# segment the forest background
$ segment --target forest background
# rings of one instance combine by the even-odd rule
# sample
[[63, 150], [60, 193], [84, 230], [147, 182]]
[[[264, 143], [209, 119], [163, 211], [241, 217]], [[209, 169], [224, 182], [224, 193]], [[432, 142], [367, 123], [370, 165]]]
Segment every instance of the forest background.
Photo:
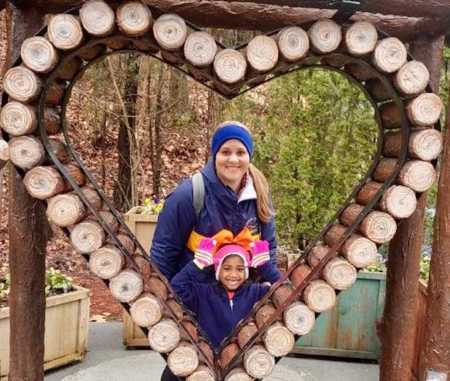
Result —
[[[268, 178], [275, 209], [281, 255], [298, 255], [330, 219], [368, 169], [377, 148], [378, 127], [374, 118], [374, 109], [362, 89], [339, 73], [322, 69], [307, 69], [294, 72], [269, 82], [231, 101], [226, 100], [172, 68], [152, 58], [135, 54], [116, 54], [90, 67], [73, 89], [67, 114], [71, 142], [117, 209], [124, 213], [147, 200], [162, 200], [180, 180], [191, 175], [205, 164], [209, 155], [209, 140], [217, 124], [225, 120], [239, 120], [251, 129], [256, 141], [255, 163]], [[92, 289], [92, 314], [94, 319], [119, 318], [121, 309], [112, 299], [103, 283], [90, 274], [83, 258], [75, 252], [62, 232], [56, 228], [47, 249], [47, 266], [56, 268], [74, 278], [75, 282]], [[8, 230], [7, 226], [8, 194], [7, 168], [0, 172], [0, 277], [8, 273]], [[423, 251], [422, 274], [426, 279], [431, 252], [432, 230], [436, 192], [435, 186], [429, 193], [426, 215], [426, 231]], [[234, 46], [251, 39], [255, 33], [215, 30], [213, 34], [225, 45]], [[440, 92], [446, 106], [448, 97], [450, 48], [445, 48]], [[0, 46], [5, 47], [4, 31], [0, 30]], [[386, 247], [379, 251], [385, 255]]]

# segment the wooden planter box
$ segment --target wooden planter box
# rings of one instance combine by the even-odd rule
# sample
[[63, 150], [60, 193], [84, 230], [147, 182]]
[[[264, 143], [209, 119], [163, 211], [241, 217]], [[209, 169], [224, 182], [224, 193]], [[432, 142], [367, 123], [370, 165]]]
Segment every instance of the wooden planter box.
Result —
[[[137, 207], [135, 207], [125, 214], [124, 218], [127, 225], [134, 234], [148, 254], [149, 253], [151, 244], [154, 234], [158, 217], [156, 215], [146, 214], [135, 214]], [[142, 331], [139, 326], [135, 325], [127, 312], [123, 312], [123, 342], [126, 347], [149, 347], [147, 338]]]
[[[89, 290], [79, 287], [75, 287], [75, 291], [65, 294], [48, 297], [46, 301], [45, 335], [44, 370], [55, 368], [73, 362], [82, 360], [86, 354], [89, 314]], [[9, 338], [10, 334], [9, 319], [9, 307], [0, 308], [0, 380], [6, 380], [9, 372]]]
[[348, 290], [341, 292], [338, 297], [337, 303], [334, 309], [322, 314], [317, 318], [316, 323], [312, 331], [299, 339], [293, 353], [327, 356], [369, 359], [378, 359], [380, 354], [380, 344], [376, 332], [376, 322], [382, 317], [385, 297], [385, 287], [386, 281], [384, 273], [360, 272], [356, 283]]

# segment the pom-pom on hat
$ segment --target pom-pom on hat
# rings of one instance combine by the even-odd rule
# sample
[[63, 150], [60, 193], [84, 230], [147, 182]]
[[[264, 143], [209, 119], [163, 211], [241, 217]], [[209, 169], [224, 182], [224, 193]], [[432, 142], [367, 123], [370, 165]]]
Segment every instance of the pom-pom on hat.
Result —
[[233, 139], [239, 140], [245, 147], [251, 159], [253, 152], [253, 139], [250, 133], [246, 127], [242, 124], [238, 122], [229, 121], [231, 122], [225, 122], [219, 125], [214, 134], [212, 138], [211, 145], [211, 151], [214, 158], [222, 145], [227, 141]]
[[216, 276], [216, 280], [219, 280], [219, 273], [221, 268], [224, 261], [228, 256], [235, 255], [239, 256], [243, 260], [245, 268], [245, 279], [248, 279], [249, 273], [250, 260], [250, 256], [248, 252], [242, 246], [233, 244], [229, 244], [222, 247], [218, 250], [214, 256], [213, 261]]

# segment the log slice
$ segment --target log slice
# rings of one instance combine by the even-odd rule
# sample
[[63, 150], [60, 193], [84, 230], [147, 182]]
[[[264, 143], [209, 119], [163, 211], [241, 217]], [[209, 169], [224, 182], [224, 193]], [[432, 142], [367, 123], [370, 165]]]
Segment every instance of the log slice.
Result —
[[37, 119], [34, 107], [15, 101], [10, 101], [1, 108], [0, 115], [0, 122], [1, 128], [11, 136], [19, 136], [33, 133], [37, 127]]
[[148, 333], [148, 337], [149, 343], [151, 348], [156, 351], [162, 353], [166, 353], [170, 352], [176, 348], [181, 338], [179, 329], [177, 325], [173, 320], [169, 319], [164, 319], [149, 329]]
[[77, 18], [69, 14], [58, 14], [51, 17], [47, 30], [49, 39], [56, 48], [63, 50], [69, 50], [74, 49], [81, 44], [83, 37], [83, 30]]
[[161, 302], [154, 296], [150, 294], [145, 294], [138, 298], [132, 305], [130, 309], [130, 314], [135, 324], [142, 327], [150, 327], [158, 323], [161, 319], [163, 315]]
[[187, 37], [187, 27], [184, 19], [179, 16], [175, 14], [164, 14], [157, 19], [153, 25], [153, 33], [155, 38], [158, 43], [162, 48], [170, 51], [173, 50], [177, 50], [183, 46]]
[[192, 374], [196, 370], [199, 365], [199, 360], [198, 356], [197, 351], [193, 345], [183, 342], [179, 346], [170, 353], [167, 359], [168, 368], [169, 367], [173, 374], [179, 377], [186, 377]]
[[285, 327], [282, 323], [276, 321], [272, 326], [268, 328], [264, 336], [264, 340], [265, 346], [267, 350], [272, 356], [279, 357], [285, 356], [292, 351], [295, 344], [295, 340], [294, 336], [289, 329]]
[[372, 52], [375, 48], [378, 38], [378, 34], [376, 29], [374, 25], [368, 22], [364, 21], [354, 23], [349, 27], [345, 33], [344, 41], [348, 51], [352, 55], [357, 56], [361, 56], [366, 55]]
[[187, 377], [186, 381], [215, 381], [214, 373], [207, 367], [203, 365], [201, 365], [188, 377]]
[[418, 126], [429, 126], [435, 124], [439, 119], [443, 110], [444, 106], [442, 101], [439, 96], [433, 93], [423, 93], [408, 103], [406, 109], [409, 120], [414, 124]]
[[217, 45], [215, 40], [209, 33], [203, 32], [193, 32], [188, 36], [184, 45], [184, 54], [187, 60], [193, 65], [199, 67], [204, 67], [209, 65], [213, 63], [215, 56], [217, 52]]
[[119, 7], [117, 10], [117, 22], [119, 29], [127, 35], [135, 37], [137, 36], [141, 36], [147, 32], [151, 28], [152, 24], [152, 15], [150, 9], [144, 4], [140, 2], [136, 1], [132, 1], [121, 5]]
[[248, 44], [246, 50], [246, 56], [249, 63], [251, 67], [255, 70], [259, 72], [266, 72], [274, 68], [278, 61], [279, 54], [277, 45], [274, 39], [270, 37], [264, 35], [260, 35], [253, 38]]
[[306, 305], [313, 311], [319, 313], [326, 311], [334, 307], [336, 303], [336, 295], [335, 291], [329, 284], [322, 280], [314, 280], [309, 284], [305, 290], [303, 295]]
[[272, 372], [275, 365], [275, 361], [273, 356], [261, 345], [256, 345], [246, 352], [244, 356], [244, 365], [245, 369], [250, 376], [259, 379], [269, 376]]
[[120, 302], [125, 303], [129, 303], [133, 301], [142, 293], [143, 289], [143, 281], [141, 276], [136, 272], [132, 270], [127, 269], [122, 271], [116, 276], [110, 280], [109, 287], [113, 296]]
[[48, 73], [55, 67], [58, 61], [58, 56], [56, 50], [50, 42], [46, 38], [39, 36], [35, 36], [27, 39], [21, 44], [21, 57], [24, 64], [33, 71], [40, 73]]
[[393, 73], [400, 69], [407, 61], [407, 49], [402, 41], [395, 37], [389, 37], [379, 41], [375, 49], [373, 57], [373, 62], [376, 67], [381, 71], [385, 73]]
[[319, 53], [322, 54], [330, 53], [337, 49], [342, 39], [341, 27], [336, 23], [332, 20], [328, 19], [323, 19], [315, 22], [308, 31], [308, 34], [310, 38], [311, 44], [314, 50]]
[[296, 335], [306, 335], [311, 331], [314, 326], [315, 322], [315, 313], [305, 304], [299, 301], [297, 301], [290, 305], [284, 312], [284, 322], [286, 326], [290, 331]]
[[416, 209], [417, 203], [415, 192], [409, 188], [401, 185], [394, 185], [387, 189], [383, 195], [379, 203], [380, 209], [387, 212], [395, 218], [401, 219], [410, 217]]
[[393, 237], [397, 229], [397, 225], [393, 217], [389, 214], [384, 212], [377, 211], [373, 211], [367, 215], [362, 222], [359, 229], [365, 236], [374, 242], [379, 244], [389, 242]]
[[58, 170], [53, 167], [45, 166], [39, 166], [33, 168], [25, 174], [24, 180], [24, 184], [29, 194], [33, 197], [42, 200], [44, 200], [62, 192], [65, 188], [64, 180]]
[[246, 371], [242, 368], [238, 367], [240, 368], [235, 368], [228, 373], [229, 374], [225, 377], [225, 381], [253, 381], [253, 378], [248, 375]]
[[119, 274], [122, 269], [124, 265], [124, 260], [122, 255], [118, 249], [111, 245], [106, 245], [96, 250], [90, 255], [89, 260], [89, 269], [96, 275], [102, 279], [110, 279], [114, 277]]
[[[70, 234], [70, 237], [72, 244], [77, 251], [83, 254], [89, 254], [101, 248], [105, 240], [105, 233], [102, 227], [98, 223], [94, 221], [86, 220], [76, 225], [72, 230]], [[104, 250], [100, 255], [108, 256], [113, 257], [111, 250], [107, 251]]]
[[328, 262], [324, 269], [323, 274], [324, 279], [334, 288], [340, 290], [344, 290], [349, 288], [356, 282], [357, 276], [357, 272], [354, 266], [346, 260], [341, 258], [334, 258]]
[[247, 62], [244, 57], [240, 52], [233, 49], [225, 49], [217, 53], [213, 63], [214, 71], [219, 79], [223, 82], [229, 84], [233, 84], [238, 82], [244, 79], [246, 71], [247, 66]]
[[430, 79], [430, 74], [426, 66], [422, 62], [413, 60], [404, 64], [396, 74], [394, 78], [394, 84], [397, 89], [402, 93], [406, 95], [414, 95], [423, 92], [426, 88]]
[[85, 30], [90, 34], [99, 37], [105, 36], [113, 32], [115, 28], [115, 14], [111, 7], [103, 1], [97, 0], [90, 0], [83, 4], [79, 12], [81, 22]]
[[85, 208], [83, 204], [77, 195], [73, 194], [61, 194], [53, 197], [48, 200], [47, 212], [48, 220], [60, 227], [67, 227], [75, 224], [83, 218], [85, 214]]
[[35, 137], [31, 136], [21, 136], [12, 138], [9, 142], [9, 154], [11, 162], [18, 167], [24, 170], [30, 169], [40, 164], [44, 161], [45, 157], [45, 153], [44, 148], [40, 140]]
[[301, 59], [305, 57], [309, 50], [309, 38], [307, 33], [300, 27], [293, 26], [291, 27], [286, 27], [280, 31], [277, 38], [279, 50], [282, 56], [286, 61], [293, 62]]
[[376, 263], [378, 253], [376, 244], [372, 241], [367, 238], [357, 234], [352, 234], [344, 243], [341, 249], [342, 254], [344, 255], [351, 264], [358, 268], [364, 268], [375, 263]]
[[10, 97], [18, 101], [27, 103], [36, 99], [40, 94], [42, 87], [42, 82], [33, 71], [23, 66], [18, 66], [10, 69], [5, 73], [3, 80], [3, 89]]

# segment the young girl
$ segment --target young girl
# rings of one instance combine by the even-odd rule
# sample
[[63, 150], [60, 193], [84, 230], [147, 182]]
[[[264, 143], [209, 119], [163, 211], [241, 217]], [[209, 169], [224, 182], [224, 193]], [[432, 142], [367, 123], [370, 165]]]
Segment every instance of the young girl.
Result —
[[[198, 322], [206, 334], [215, 349], [219, 348], [222, 340], [228, 336], [239, 321], [246, 317], [256, 302], [263, 298], [270, 286], [247, 281], [249, 276], [249, 267], [257, 268], [259, 274], [264, 276], [264, 272], [273, 271], [273, 265], [270, 261], [269, 246], [268, 241], [256, 241], [252, 243], [249, 251], [236, 244], [228, 244], [219, 248], [216, 252], [214, 239], [203, 238], [194, 254], [194, 260], [187, 264], [172, 280], [172, 286], [187, 308], [196, 314]], [[203, 269], [214, 264], [216, 278], [217, 282], [204, 282], [208, 272]]]

